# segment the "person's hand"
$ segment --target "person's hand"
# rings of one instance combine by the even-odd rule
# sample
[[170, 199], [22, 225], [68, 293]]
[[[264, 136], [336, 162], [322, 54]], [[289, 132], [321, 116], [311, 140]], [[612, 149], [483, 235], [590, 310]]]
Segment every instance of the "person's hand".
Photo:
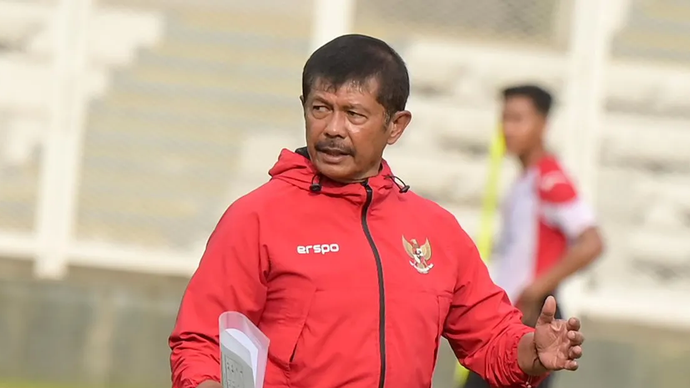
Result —
[[218, 382], [210, 380], [206, 380], [197, 386], [197, 388], [222, 388], [222, 384]]
[[576, 318], [571, 318], [566, 321], [555, 319], [556, 305], [556, 301], [553, 296], [549, 296], [546, 300], [540, 314], [535, 327], [534, 338], [534, 343], [539, 361], [546, 370], [555, 371], [564, 369], [573, 371], [578, 368], [578, 364], [577, 360], [582, 356], [582, 345], [584, 341], [584, 337], [580, 330], [580, 321]]

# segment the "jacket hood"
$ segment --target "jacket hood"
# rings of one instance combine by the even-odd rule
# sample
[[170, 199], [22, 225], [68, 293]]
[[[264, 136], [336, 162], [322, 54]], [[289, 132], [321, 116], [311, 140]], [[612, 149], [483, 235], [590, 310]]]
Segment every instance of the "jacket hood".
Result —
[[382, 195], [387, 195], [396, 190], [401, 193], [407, 192], [410, 188], [393, 174], [388, 163], [384, 160], [379, 174], [366, 180], [365, 182], [345, 184], [334, 181], [320, 174], [310, 160], [306, 147], [291, 151], [283, 148], [275, 165], [270, 169], [269, 173], [272, 178], [284, 181], [314, 194], [322, 194], [339, 197], [359, 198], [366, 197], [366, 192], [363, 188], [364, 184], [368, 184], [379, 199]]

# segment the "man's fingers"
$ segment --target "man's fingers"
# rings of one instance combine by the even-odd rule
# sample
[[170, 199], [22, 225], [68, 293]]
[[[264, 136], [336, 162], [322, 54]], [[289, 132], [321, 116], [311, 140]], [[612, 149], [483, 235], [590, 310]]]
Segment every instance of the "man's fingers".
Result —
[[570, 330], [578, 331], [581, 327], [581, 323], [579, 319], [572, 317], [567, 321], [567, 329]]
[[578, 362], [573, 360], [568, 360], [570, 361], [567, 361], [564, 369], [568, 370], [573, 371], [577, 370], [579, 366]]
[[548, 296], [542, 308], [541, 313], [538, 319], [540, 323], [551, 323], [554, 319], [556, 311], [556, 299], [552, 296]]
[[567, 333], [567, 337], [570, 341], [572, 345], [579, 345], [583, 344], [584, 340], [584, 337], [582, 333], [578, 331], [570, 331]]
[[568, 357], [572, 360], [579, 359], [582, 355], [582, 347], [580, 346], [575, 346], [571, 348], [570, 348]]

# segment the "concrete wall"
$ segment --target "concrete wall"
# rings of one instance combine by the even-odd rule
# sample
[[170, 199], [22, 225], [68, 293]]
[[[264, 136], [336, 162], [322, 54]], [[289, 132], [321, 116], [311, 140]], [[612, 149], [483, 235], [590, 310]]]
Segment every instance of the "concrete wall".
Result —
[[[74, 388], [137, 388], [170, 387], [167, 337], [174, 323], [179, 301], [186, 284], [186, 279], [100, 271], [73, 267], [67, 279], [57, 282], [31, 280], [29, 266], [24, 262], [0, 261], [0, 331], [4, 339], [0, 348], [0, 387], [17, 388], [16, 382], [8, 385], [6, 381], [42, 381]], [[638, 326], [624, 322], [604, 322], [584, 317], [584, 329], [588, 338], [580, 372], [560, 374], [557, 388], [685, 388], [690, 380], [690, 333]], [[450, 350], [444, 347], [434, 383], [434, 388], [451, 388], [454, 362]]]
[[[0, 330], [6, 339], [0, 347], [0, 380], [40, 381], [60, 383], [81, 387], [169, 387], [169, 372], [167, 338], [174, 322], [180, 298], [186, 284], [186, 279], [157, 277], [76, 269], [72, 269], [68, 278], [60, 282], [35, 281], [23, 276], [12, 278], [3, 276], [0, 282]], [[11, 271], [1, 271], [4, 276], [7, 272], [24, 273], [19, 264]]]

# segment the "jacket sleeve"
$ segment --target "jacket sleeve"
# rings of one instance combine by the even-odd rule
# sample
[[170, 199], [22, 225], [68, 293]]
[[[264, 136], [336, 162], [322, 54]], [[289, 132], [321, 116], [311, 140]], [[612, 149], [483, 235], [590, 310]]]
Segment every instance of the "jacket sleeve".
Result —
[[459, 244], [456, 248], [460, 253], [457, 281], [449, 313], [444, 326], [444, 333], [461, 364], [484, 378], [491, 386], [512, 387], [528, 387], [536, 385], [541, 378], [533, 377], [526, 374], [518, 367], [517, 349], [520, 338], [534, 330], [521, 323], [522, 313], [512, 306], [504, 291], [493, 283], [474, 243], [464, 231], [460, 230], [461, 234]]
[[174, 329], [169, 338], [169, 345], [171, 349], [171, 365], [173, 388], [194, 388], [204, 381], [209, 380], [220, 381], [219, 316], [226, 311], [237, 311], [243, 313], [257, 325], [261, 315], [266, 296], [266, 286], [265, 275], [268, 269], [268, 259], [259, 242], [259, 223], [257, 214], [245, 208], [236, 201], [224, 214], [210, 238], [199, 265], [188, 285], [183, 297]]

